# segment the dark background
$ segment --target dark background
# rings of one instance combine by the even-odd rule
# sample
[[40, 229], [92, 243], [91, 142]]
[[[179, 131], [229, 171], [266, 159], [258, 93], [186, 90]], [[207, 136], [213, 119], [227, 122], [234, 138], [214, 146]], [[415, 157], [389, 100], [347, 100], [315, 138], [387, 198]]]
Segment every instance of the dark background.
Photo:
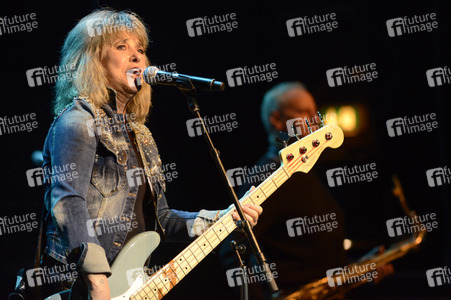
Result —
[[[357, 256], [379, 244], [390, 245], [385, 225], [386, 219], [403, 216], [399, 206], [390, 194], [390, 179], [392, 174], [399, 174], [410, 207], [420, 214], [436, 212], [440, 227], [428, 234], [420, 249], [395, 262], [396, 273], [377, 286], [364, 287], [354, 292], [354, 297], [382, 299], [435, 299], [450, 297], [449, 285], [428, 288], [425, 273], [427, 269], [450, 266], [451, 239], [450, 224], [450, 185], [431, 188], [427, 185], [425, 173], [428, 169], [449, 166], [450, 135], [447, 115], [450, 111], [450, 84], [432, 88], [427, 85], [425, 72], [429, 69], [451, 65], [449, 36], [451, 11], [444, 1], [326, 1], [216, 2], [203, 3], [160, 1], [78, 1], [74, 3], [62, 1], [50, 3], [3, 2], [1, 15], [10, 17], [35, 12], [39, 27], [31, 32], [22, 32], [0, 36], [0, 60], [2, 68], [2, 117], [36, 112], [39, 126], [34, 131], [0, 135], [3, 170], [0, 183], [2, 198], [0, 206], [2, 216], [20, 215], [33, 212], [40, 213], [43, 196], [42, 187], [29, 188], [25, 174], [26, 170], [36, 167], [31, 160], [32, 152], [41, 148], [53, 117], [49, 107], [54, 93], [50, 84], [29, 88], [26, 78], [26, 70], [58, 64], [59, 51], [65, 36], [78, 20], [99, 6], [109, 6], [116, 9], [129, 9], [141, 16], [150, 28], [152, 41], [148, 53], [152, 63], [158, 65], [175, 62], [180, 73], [211, 77], [226, 81], [226, 69], [276, 62], [279, 76], [274, 81], [249, 84], [227, 89], [223, 94], [200, 94], [199, 101], [202, 114], [208, 116], [237, 113], [238, 130], [213, 134], [212, 138], [219, 149], [226, 169], [253, 165], [266, 149], [266, 137], [259, 118], [259, 108], [263, 93], [276, 83], [288, 80], [299, 80], [305, 83], [320, 105], [360, 104], [368, 113], [363, 121], [368, 125], [358, 136], [346, 138], [342, 148], [325, 151], [314, 168], [326, 183], [325, 170], [335, 167], [376, 162], [379, 178], [371, 183], [359, 183], [331, 189], [346, 214], [347, 238], [354, 240], [356, 246], [349, 255]], [[167, 197], [172, 208], [195, 211], [203, 208], [220, 209], [229, 205], [226, 191], [202, 138], [188, 136], [185, 121], [191, 117], [183, 97], [175, 88], [155, 87], [153, 95], [153, 106], [149, 126], [158, 144], [163, 163], [175, 162], [180, 176], [168, 185]], [[230, 299], [230, 290], [217, 256], [211, 255], [168, 295], [166, 299]], [[13, 289], [16, 270], [31, 265], [38, 231], [0, 236], [1, 298]], [[359, 65], [373, 62], [377, 65], [378, 78], [370, 83], [357, 83], [331, 88], [327, 85], [326, 70], [341, 66]], [[436, 112], [439, 128], [434, 131], [389, 138], [385, 123], [390, 118], [426, 114]], [[436, 12], [439, 27], [431, 32], [424, 32], [392, 38], [388, 37], [385, 22], [391, 18], [426, 14]], [[321, 15], [333, 12], [337, 14], [338, 30], [289, 38], [285, 23], [289, 19], [304, 16]], [[219, 15], [237, 13], [238, 29], [228, 32], [188, 37], [185, 20], [198, 17]], [[158, 247], [155, 262], [169, 260], [187, 245], [173, 243]]]

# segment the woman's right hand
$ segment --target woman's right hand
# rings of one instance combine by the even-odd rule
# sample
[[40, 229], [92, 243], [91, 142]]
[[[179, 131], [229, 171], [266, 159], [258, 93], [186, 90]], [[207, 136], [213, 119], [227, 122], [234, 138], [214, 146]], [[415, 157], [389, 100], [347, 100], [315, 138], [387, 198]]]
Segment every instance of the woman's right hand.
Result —
[[111, 300], [109, 287], [108, 282], [106, 275], [102, 274], [87, 274], [88, 294], [89, 295], [88, 299], [91, 300]]

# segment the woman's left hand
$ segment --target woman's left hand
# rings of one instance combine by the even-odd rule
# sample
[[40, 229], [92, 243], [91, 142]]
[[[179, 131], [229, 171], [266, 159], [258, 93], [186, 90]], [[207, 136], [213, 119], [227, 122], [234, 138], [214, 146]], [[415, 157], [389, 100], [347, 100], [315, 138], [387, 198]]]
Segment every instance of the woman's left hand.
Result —
[[[263, 208], [261, 206], [253, 204], [244, 204], [246, 205], [242, 205], [242, 208], [246, 218], [250, 223], [252, 227], [256, 225], [258, 221], [259, 215], [263, 212]], [[234, 208], [234, 212], [232, 214], [233, 220], [237, 221], [241, 219], [235, 209]]]

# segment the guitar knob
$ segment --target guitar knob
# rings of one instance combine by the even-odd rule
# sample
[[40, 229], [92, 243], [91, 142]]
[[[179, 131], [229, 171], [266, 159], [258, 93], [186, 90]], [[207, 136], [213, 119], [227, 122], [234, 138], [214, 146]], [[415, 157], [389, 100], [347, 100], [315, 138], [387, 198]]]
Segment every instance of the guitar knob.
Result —
[[316, 139], [314, 140], [313, 140], [312, 144], [314, 147], [318, 147], [320, 145], [320, 141]]
[[333, 136], [330, 132], [328, 134], [327, 132], [325, 136], [326, 140], [330, 140], [334, 137]]
[[306, 156], [302, 156], [302, 159], [301, 157], [302, 162], [304, 162], [305, 163], [309, 158], [307, 154]]
[[288, 154], [287, 154], [286, 158], [289, 162], [290, 161], [294, 158], [294, 155], [291, 153], [290, 153]]
[[307, 152], [307, 148], [304, 146], [299, 149], [300, 153], [301, 154], [305, 154]]

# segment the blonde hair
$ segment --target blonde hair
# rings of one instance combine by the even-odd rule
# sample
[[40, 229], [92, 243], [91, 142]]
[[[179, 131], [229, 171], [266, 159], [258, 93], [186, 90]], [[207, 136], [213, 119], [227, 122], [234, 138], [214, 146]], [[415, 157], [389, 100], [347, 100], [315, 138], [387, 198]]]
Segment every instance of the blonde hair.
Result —
[[[56, 82], [55, 91], [55, 98], [53, 108], [54, 113], [57, 114], [77, 96], [89, 98], [96, 106], [101, 106], [109, 102], [108, 83], [104, 69], [100, 61], [102, 53], [104, 47], [111, 44], [120, 35], [126, 33], [135, 35], [146, 51], [149, 43], [147, 27], [136, 13], [125, 11], [115, 11], [111, 9], [99, 9], [81, 19], [68, 34], [62, 47], [60, 61], [60, 68], [67, 66], [74, 66], [75, 70], [69, 70], [77, 75], [71, 80], [60, 80]], [[127, 113], [135, 113], [137, 123], [144, 123], [151, 106], [151, 89], [149, 85], [143, 83], [142, 87], [127, 106]], [[146, 66], [150, 65], [148, 58], [144, 53]]]

